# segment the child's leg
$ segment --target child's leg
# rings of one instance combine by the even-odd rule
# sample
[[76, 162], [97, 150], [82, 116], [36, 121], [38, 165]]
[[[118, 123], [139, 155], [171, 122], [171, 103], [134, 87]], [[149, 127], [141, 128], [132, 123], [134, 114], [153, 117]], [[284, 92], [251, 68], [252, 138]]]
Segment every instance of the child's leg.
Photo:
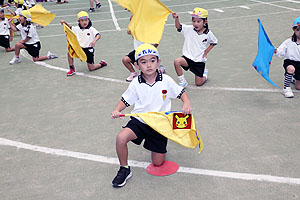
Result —
[[98, 69], [103, 67], [102, 66], [101, 64], [93, 64], [87, 63], [87, 64], [89, 71], [93, 71]]
[[284, 83], [284, 88], [290, 87], [290, 82], [291, 84], [292, 77], [295, 72], [295, 67], [293, 65], [289, 65], [286, 69], [286, 71]]
[[152, 161], [153, 165], [158, 166], [162, 165], [165, 159], [165, 154], [161, 153], [152, 152], [151, 157], [152, 157]]
[[205, 76], [201, 77], [195, 75], [195, 82], [196, 86], [202, 86], [206, 81], [207, 80]]
[[6, 52], [10, 52], [15, 50], [15, 47], [8, 47], [10, 48], [5, 48]]
[[37, 57], [33, 57], [33, 60], [34, 62], [47, 60], [50, 58], [47, 56], [41, 56]]
[[74, 60], [70, 55], [68, 51], [67, 55], [68, 61], [69, 66], [74, 66]]
[[298, 80], [296, 80], [296, 85], [295, 86], [297, 90], [300, 90], [300, 81]]
[[128, 56], [124, 56], [122, 60], [122, 62], [127, 69], [132, 73], [135, 72], [135, 71], [132, 65], [131, 60]]
[[117, 135], [116, 142], [116, 149], [119, 160], [121, 166], [127, 166], [128, 164], [128, 150], [127, 143], [132, 140], [137, 139], [137, 137], [134, 132], [130, 129], [129, 128], [125, 128]]
[[20, 53], [20, 50], [24, 48], [26, 48], [23, 43], [17, 42], [15, 45], [15, 56], [18, 57], [19, 57]]
[[183, 75], [182, 66], [187, 67], [188, 67], [188, 63], [187, 62], [183, 57], [178, 57], [180, 58], [176, 58], [174, 61], [174, 64], [175, 70], [178, 76], [182, 76]]
[[94, 8], [93, 1], [95, 0], [89, 0], [90, 2], [90, 8]]

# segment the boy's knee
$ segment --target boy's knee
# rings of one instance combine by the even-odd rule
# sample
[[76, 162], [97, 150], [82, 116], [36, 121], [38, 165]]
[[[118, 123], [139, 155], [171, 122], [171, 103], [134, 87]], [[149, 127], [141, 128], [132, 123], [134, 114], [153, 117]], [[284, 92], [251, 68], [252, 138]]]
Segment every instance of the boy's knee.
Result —
[[287, 68], [287, 72], [290, 74], [294, 74], [295, 72], [295, 67], [293, 65], [289, 65]]
[[33, 57], [33, 61], [36, 62], [38, 61], [38, 58]]
[[116, 141], [117, 145], [123, 145], [128, 143], [128, 138], [125, 134], [119, 133], [116, 138]]
[[156, 160], [154, 161], [153, 159], [152, 164], [155, 166], [161, 166], [163, 164], [164, 160], [158, 160], [160, 161]]

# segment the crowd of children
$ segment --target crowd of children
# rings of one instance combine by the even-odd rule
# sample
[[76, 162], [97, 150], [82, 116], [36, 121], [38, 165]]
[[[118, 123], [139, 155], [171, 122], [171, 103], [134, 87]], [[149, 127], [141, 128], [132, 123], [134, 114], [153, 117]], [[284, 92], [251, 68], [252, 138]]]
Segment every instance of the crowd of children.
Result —
[[[182, 69], [186, 71], [189, 70], [195, 75], [195, 85], [201, 86], [207, 81], [208, 73], [206, 67], [207, 55], [218, 43], [217, 39], [208, 27], [208, 11], [202, 8], [194, 8], [192, 15], [192, 25], [181, 24], [177, 14], [173, 13], [176, 28], [184, 37], [184, 43], [181, 57], [174, 59], [174, 65], [179, 81], [179, 85], [169, 76], [162, 73], [158, 70], [161, 62], [157, 48], [158, 44], [146, 44], [140, 41], [134, 40], [134, 50], [132, 51], [122, 59], [123, 64], [131, 73], [126, 81], [131, 82], [128, 88], [122, 95], [121, 99], [115, 108], [111, 113], [111, 118], [119, 118], [122, 111], [129, 106], [134, 105], [133, 113], [158, 112], [171, 110], [171, 99], [179, 98], [183, 101], [182, 110], [183, 114], [190, 114], [192, 109], [185, 88], [188, 84], [184, 77]], [[125, 127], [120, 132], [117, 136], [116, 143], [116, 149], [120, 164], [120, 168], [112, 183], [114, 187], [122, 187], [132, 175], [131, 169], [128, 165], [128, 152], [127, 143], [131, 141], [138, 145], [144, 140], [144, 148], [152, 152], [152, 162], [155, 166], [159, 166], [163, 164], [165, 158], [167, 142], [167, 138], [159, 134], [153, 129], [137, 117], [132, 117]], [[20, 49], [25, 49], [32, 57], [34, 61], [38, 61], [57, 58], [57, 56], [49, 52], [47, 56], [40, 56], [39, 51], [41, 47], [40, 41], [35, 27], [31, 22], [31, 13], [24, 7], [24, 0], [15, 0], [17, 8], [15, 12], [8, 10], [12, 15], [19, 15], [19, 24], [14, 24], [9, 20], [4, 17], [4, 9], [0, 8], [0, 46], [4, 47], [7, 52], [11, 51], [15, 51], [15, 55], [9, 64], [15, 64], [21, 62], [19, 57]], [[295, 84], [296, 89], [300, 90], [300, 17], [294, 21], [292, 28], [294, 33], [292, 37], [284, 41], [275, 51], [276, 55], [285, 58], [283, 66], [285, 70], [285, 76], [283, 93], [285, 97], [290, 98], [294, 96], [290, 86], [291, 81]], [[96, 70], [108, 64], [103, 60], [96, 64], [94, 62], [94, 48], [96, 43], [101, 37], [100, 33], [93, 27], [87, 12], [82, 11], [78, 13], [78, 26], [71, 26], [65, 21], [61, 19], [61, 24], [65, 24], [75, 33], [79, 43], [87, 58], [87, 66], [90, 71]], [[14, 47], [9, 47], [12, 40], [12, 31], [21, 31], [21, 40], [16, 43]], [[71, 76], [75, 74], [74, 60], [68, 52], [68, 61], [70, 70], [66, 76]], [[93, 0], [90, 0], [91, 7], [89, 11], [94, 12]], [[102, 5], [96, 0], [95, 0], [97, 9]], [[168, 95], [162, 96], [161, 91], [167, 91]], [[135, 71], [134, 67], [140, 70], [140, 75]]]

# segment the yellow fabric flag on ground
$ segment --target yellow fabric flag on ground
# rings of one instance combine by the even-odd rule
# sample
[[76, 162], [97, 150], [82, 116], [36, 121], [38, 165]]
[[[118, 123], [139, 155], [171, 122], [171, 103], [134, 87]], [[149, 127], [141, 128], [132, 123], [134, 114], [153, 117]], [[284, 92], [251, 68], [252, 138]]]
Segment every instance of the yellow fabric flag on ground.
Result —
[[125, 114], [125, 116], [132, 116], [141, 118], [145, 123], [162, 135], [171, 140], [185, 147], [190, 148], [194, 148], [199, 144], [199, 152], [200, 154], [203, 148], [203, 143], [199, 132], [196, 127], [192, 113], [188, 115], [184, 115], [179, 112], [175, 112], [169, 111], [171, 112], [153, 112], [143, 113]]
[[[48, 26], [52, 21], [55, 17], [56, 15], [45, 9], [42, 5], [38, 4], [33, 7], [29, 9], [29, 10], [31, 14], [31, 22], [44, 26]], [[6, 14], [5, 17], [8, 18], [18, 19], [19, 17], [20, 16], [15, 16], [8, 14]]]
[[79, 58], [81, 61], [86, 62], [87, 58], [86, 54], [85, 53], [81, 47], [77, 39], [76, 35], [69, 27], [64, 24], [63, 23], [64, 27], [64, 31], [67, 37], [68, 51], [71, 57], [74, 58]]
[[143, 42], [151, 44], [159, 44], [163, 33], [165, 24], [167, 20], [168, 16], [172, 11], [161, 2], [158, 0], [112, 0], [114, 1], [131, 12], [133, 16], [129, 24], [128, 28], [131, 32], [132, 36], [137, 40]]

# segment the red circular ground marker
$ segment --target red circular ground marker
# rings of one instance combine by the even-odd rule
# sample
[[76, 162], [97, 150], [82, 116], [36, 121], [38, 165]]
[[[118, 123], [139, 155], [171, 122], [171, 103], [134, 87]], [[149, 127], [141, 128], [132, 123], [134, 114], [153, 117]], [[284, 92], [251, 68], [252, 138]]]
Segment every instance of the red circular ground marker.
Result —
[[165, 176], [170, 175], [177, 172], [179, 168], [179, 165], [175, 162], [166, 160], [161, 166], [155, 166], [151, 163], [146, 169], [146, 171], [150, 174], [154, 176]]

